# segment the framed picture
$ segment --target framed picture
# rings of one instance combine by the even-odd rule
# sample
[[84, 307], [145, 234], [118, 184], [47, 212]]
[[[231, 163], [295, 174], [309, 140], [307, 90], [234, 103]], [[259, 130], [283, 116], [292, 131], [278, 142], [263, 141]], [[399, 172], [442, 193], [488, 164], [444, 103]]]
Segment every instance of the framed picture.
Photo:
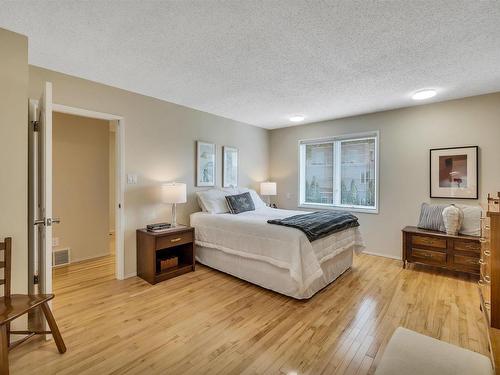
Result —
[[223, 146], [223, 187], [234, 187], [238, 186], [238, 149], [234, 147], [227, 146]]
[[462, 147], [430, 149], [430, 198], [436, 198], [473, 199], [478, 199], [478, 177], [479, 173], [478, 162], [478, 146], [470, 146], [466, 147]]
[[216, 175], [215, 171], [216, 165], [216, 149], [215, 144], [199, 141], [196, 142], [197, 147], [196, 160], [196, 186], [203, 187], [210, 187], [215, 186], [216, 180]]

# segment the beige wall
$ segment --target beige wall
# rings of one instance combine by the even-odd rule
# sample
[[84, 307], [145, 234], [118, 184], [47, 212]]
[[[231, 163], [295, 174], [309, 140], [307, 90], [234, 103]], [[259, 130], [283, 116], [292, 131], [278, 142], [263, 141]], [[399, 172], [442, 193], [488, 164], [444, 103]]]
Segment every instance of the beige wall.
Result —
[[53, 113], [53, 216], [61, 218], [61, 223], [53, 227], [53, 236], [59, 238], [59, 245], [55, 249], [71, 248], [71, 261], [74, 262], [109, 254], [109, 159], [109, 122], [105, 121], [59, 113]]
[[28, 275], [27, 205], [28, 189], [28, 125], [27, 102], [28, 80], [28, 41], [26, 37], [0, 28], [0, 239], [9, 236], [13, 238], [13, 255], [12, 292], [17, 293], [27, 293]]
[[136, 255], [135, 230], [153, 222], [170, 220], [169, 208], [159, 203], [159, 184], [163, 181], [181, 181], [187, 183], [188, 191], [188, 203], [178, 206], [178, 222], [188, 224], [188, 215], [198, 209], [194, 195], [195, 167], [195, 140], [202, 140], [217, 143], [217, 186], [221, 184], [221, 156], [222, 145], [231, 145], [239, 148], [240, 165], [239, 182], [241, 186], [257, 187], [259, 182], [268, 178], [268, 134], [266, 130], [174, 104], [118, 89], [39, 68], [30, 66], [29, 71], [29, 96], [36, 98], [40, 96], [44, 80], [52, 82], [54, 102], [60, 104], [119, 115], [125, 117], [125, 172], [137, 174], [139, 178], [138, 185], [126, 185], [124, 208], [125, 212], [125, 274], [130, 275], [136, 272]]
[[[376, 130], [380, 130], [380, 214], [358, 214], [368, 251], [394, 257], [401, 257], [401, 228], [407, 225], [415, 225], [418, 221], [420, 203], [429, 200], [429, 149], [449, 146], [480, 145], [480, 194], [483, 200], [488, 192], [500, 191], [500, 93], [492, 94], [445, 102], [371, 114], [275, 130], [270, 131], [270, 177], [277, 182], [279, 196], [276, 198], [280, 207], [292, 209], [297, 208], [298, 192], [298, 141], [304, 139]], [[477, 201], [464, 200], [460, 203], [477, 204]], [[444, 202], [434, 198], [433, 202]]]

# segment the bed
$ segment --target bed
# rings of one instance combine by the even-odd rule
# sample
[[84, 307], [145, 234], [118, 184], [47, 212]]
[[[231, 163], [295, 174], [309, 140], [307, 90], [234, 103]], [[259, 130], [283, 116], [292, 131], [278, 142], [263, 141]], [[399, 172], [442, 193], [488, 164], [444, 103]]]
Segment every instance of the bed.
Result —
[[200, 263], [273, 291], [298, 299], [307, 299], [332, 282], [352, 266], [353, 252], [362, 252], [363, 244], [358, 227], [344, 230], [310, 242], [304, 233], [297, 229], [266, 223], [271, 219], [279, 219], [306, 213], [302, 211], [283, 210], [266, 207], [255, 192], [251, 191], [255, 202], [255, 210], [241, 213], [236, 215], [225, 212], [221, 200], [219, 211], [204, 207], [204, 202], [199, 202], [204, 211], [191, 214], [190, 223], [195, 229], [196, 259]]

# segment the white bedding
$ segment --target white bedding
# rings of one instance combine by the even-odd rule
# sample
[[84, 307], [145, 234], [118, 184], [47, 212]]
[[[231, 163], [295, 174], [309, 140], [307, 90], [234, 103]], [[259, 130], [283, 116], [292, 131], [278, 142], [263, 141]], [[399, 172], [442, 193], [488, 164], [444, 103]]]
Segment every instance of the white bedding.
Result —
[[192, 214], [190, 218], [191, 224], [195, 229], [195, 243], [199, 246], [216, 249], [246, 258], [263, 261], [280, 268], [287, 269], [291, 277], [297, 284], [297, 291], [305, 291], [316, 279], [324, 277], [321, 264], [334, 257], [343, 251], [352, 250], [359, 252], [364, 248], [360, 233], [358, 228], [350, 228], [315, 241], [311, 243], [302, 231], [294, 228], [268, 224], [267, 220], [287, 217], [308, 212], [276, 209], [266, 207], [236, 215], [230, 214], [212, 214], [205, 212], [199, 212]]

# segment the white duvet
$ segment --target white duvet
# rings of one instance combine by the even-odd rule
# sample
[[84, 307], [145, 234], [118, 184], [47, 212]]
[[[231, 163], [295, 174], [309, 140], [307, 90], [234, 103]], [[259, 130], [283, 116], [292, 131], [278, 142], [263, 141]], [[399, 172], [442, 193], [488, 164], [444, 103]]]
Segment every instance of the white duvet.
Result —
[[346, 250], [354, 250], [359, 253], [364, 247], [359, 228], [350, 228], [312, 242], [309, 241], [304, 233], [297, 229], [266, 223], [270, 219], [277, 219], [307, 213], [303, 211], [282, 210], [265, 207], [256, 210], [242, 213], [236, 215], [227, 213], [223, 214], [212, 214], [205, 212], [198, 212], [190, 215], [190, 223], [195, 229], [195, 243], [200, 246], [217, 249], [232, 254], [247, 258], [264, 261], [278, 267], [288, 269], [291, 277], [297, 283], [299, 292], [308, 288], [314, 280], [323, 276], [321, 264], [327, 260]]

